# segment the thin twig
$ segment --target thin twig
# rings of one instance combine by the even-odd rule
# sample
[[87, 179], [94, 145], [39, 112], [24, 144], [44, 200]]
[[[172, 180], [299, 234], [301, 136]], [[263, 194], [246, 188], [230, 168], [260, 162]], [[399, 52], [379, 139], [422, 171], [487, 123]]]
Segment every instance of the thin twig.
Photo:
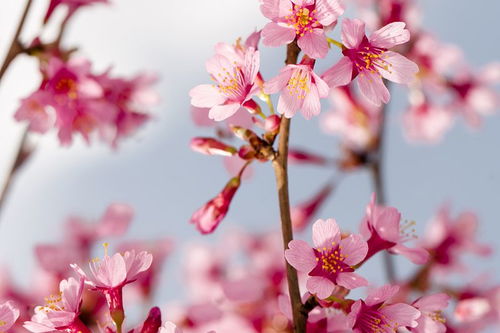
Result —
[[[384, 150], [385, 136], [387, 117], [387, 104], [384, 104], [380, 111], [380, 124], [377, 144], [372, 161], [369, 166], [371, 172], [374, 189], [377, 199], [377, 203], [381, 205], [387, 205], [384, 177], [383, 172]], [[386, 250], [383, 254], [384, 264], [386, 272], [386, 276], [389, 281], [393, 282], [397, 280], [393, 258]], [[385, 85], [390, 89], [390, 85], [388, 81], [384, 80]]]
[[[279, 135], [278, 151], [276, 156], [272, 163], [275, 173], [279, 202], [281, 221], [281, 226], [284, 247], [285, 251], [288, 247], [289, 242], [293, 240], [293, 232], [290, 211], [290, 205], [288, 187], [288, 149], [290, 125], [290, 119], [283, 116], [281, 120]], [[304, 333], [306, 329], [307, 316], [307, 312], [303, 311], [303, 307], [300, 294], [298, 282], [297, 272], [291, 265], [286, 262], [286, 266], [288, 286], [291, 301], [294, 327], [294, 333]], [[288, 45], [287, 50], [286, 64], [296, 64], [300, 49], [294, 41]]]
[[27, 0], [26, 6], [19, 22], [8, 52], [0, 69], [0, 82], [10, 64], [19, 54], [23, 52], [23, 47], [19, 40], [20, 35], [22, 31], [28, 14], [32, 4], [32, 0]]
[[29, 148], [27, 140], [28, 136], [28, 131], [29, 130], [25, 129], [20, 142], [16, 157], [3, 185], [0, 192], [0, 214], [1, 212], [13, 180], [15, 176], [20, 169], [24, 164], [33, 151]]

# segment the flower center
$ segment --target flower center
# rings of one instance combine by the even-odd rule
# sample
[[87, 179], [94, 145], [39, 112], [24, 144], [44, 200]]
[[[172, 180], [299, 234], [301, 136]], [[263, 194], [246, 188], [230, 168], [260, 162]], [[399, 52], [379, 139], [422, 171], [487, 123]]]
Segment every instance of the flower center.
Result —
[[312, 32], [314, 27], [319, 27], [320, 25], [316, 19], [315, 20], [316, 9], [311, 10], [310, 8], [294, 5], [291, 15], [285, 16], [286, 22], [289, 26], [291, 26], [295, 29], [296, 35], [301, 37], [308, 32]]
[[310, 91], [310, 74], [305, 70], [300, 69], [295, 71], [292, 76], [289, 80], [287, 85], [287, 89], [290, 95], [295, 96], [299, 99], [304, 99]]
[[47, 313], [51, 311], [64, 311], [65, 307], [61, 304], [62, 302], [62, 292], [57, 293], [59, 294], [49, 296], [44, 298], [46, 304], [45, 306], [41, 306], [41, 310], [45, 311]]
[[332, 242], [332, 247], [329, 248], [325, 247], [318, 249], [313, 249], [316, 256], [317, 265], [308, 275], [315, 276], [321, 276], [330, 278], [334, 279], [339, 273], [346, 272], [353, 272], [354, 270], [348, 265], [343, 262], [348, 256], [342, 253], [342, 247]]
[[446, 323], [446, 320], [442, 314], [442, 311], [433, 311], [435, 312], [431, 312], [427, 313], [427, 316], [432, 319], [432, 320], [443, 324]]
[[384, 333], [388, 331], [395, 331], [399, 325], [396, 323], [392, 323], [391, 320], [377, 310], [367, 306], [363, 304], [363, 308], [360, 316], [354, 328], [361, 328], [362, 332], [379, 333]]
[[223, 94], [230, 98], [235, 99], [239, 96], [243, 94], [242, 88], [244, 83], [243, 75], [239, 67], [235, 66], [228, 70], [227, 68], [222, 68], [222, 71], [218, 73], [216, 77], [211, 78], [216, 82], [216, 86], [221, 94]]
[[349, 57], [354, 64], [354, 68], [355, 74], [361, 73], [367, 71], [373, 74], [377, 74], [380, 76], [379, 70], [381, 69], [391, 73], [392, 64], [388, 63], [385, 59], [386, 57], [385, 53], [387, 49], [376, 47], [371, 45], [365, 36], [363, 40], [357, 49], [345, 49], [343, 52], [344, 55]]

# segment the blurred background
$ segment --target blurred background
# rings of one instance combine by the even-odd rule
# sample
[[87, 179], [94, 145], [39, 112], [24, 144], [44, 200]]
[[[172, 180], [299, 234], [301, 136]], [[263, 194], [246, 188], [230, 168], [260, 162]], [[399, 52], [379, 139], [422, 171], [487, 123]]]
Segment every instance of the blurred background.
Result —
[[[230, 229], [239, 228], [254, 231], [277, 230], [279, 223], [273, 171], [269, 164], [255, 165], [253, 175], [238, 191], [229, 213], [215, 234], [202, 237], [189, 222], [191, 214], [220, 190], [229, 178], [221, 158], [204, 156], [191, 151], [188, 146], [191, 136], [212, 136], [212, 130], [196, 128], [191, 121], [188, 91], [196, 85], [210, 81], [203, 65], [213, 53], [213, 45], [218, 42], [232, 43], [239, 37], [245, 37], [266, 23], [256, 0], [173, 1], [153, 0], [119, 0], [108, 6], [97, 5], [79, 12], [72, 22], [65, 39], [65, 46], [79, 46], [81, 54], [93, 62], [95, 70], [102, 71], [112, 65], [114, 74], [131, 75], [144, 70], [159, 73], [157, 89], [162, 101], [154, 110], [153, 119], [134, 136], [122, 142], [117, 152], [96, 141], [89, 147], [78, 137], [70, 148], [61, 148], [54, 132], [37, 138], [36, 152], [15, 180], [0, 216], [0, 264], [7, 266], [20, 285], [28, 287], [36, 264], [33, 254], [33, 245], [60, 240], [62, 236], [61, 226], [70, 214], [96, 220], [111, 202], [124, 202], [133, 206], [136, 214], [126, 239], [147, 239], [168, 236], [175, 240], [176, 249], [163, 271], [161, 289], [156, 295], [158, 304], [182, 296], [182, 251], [194, 241], [214, 242]], [[472, 277], [484, 271], [498, 275], [500, 244], [497, 239], [500, 229], [498, 209], [500, 202], [500, 116], [487, 117], [479, 131], [470, 130], [460, 119], [439, 145], [417, 145], [407, 142], [402, 132], [401, 119], [406, 103], [402, 87], [394, 90], [389, 112], [385, 169], [388, 202], [399, 209], [405, 219], [416, 221], [419, 234], [442, 203], [449, 202], [454, 213], [470, 209], [480, 217], [479, 241], [493, 245], [496, 254], [486, 261], [474, 258], [472, 264], [476, 270], [466, 273]], [[475, 1], [423, 1], [423, 25], [441, 40], [455, 44], [463, 50], [469, 63], [476, 69], [494, 60], [500, 60], [499, 22], [500, 2], [491, 0]], [[9, 69], [0, 86], [0, 183], [11, 166], [23, 127], [12, 118], [20, 99], [38, 87], [40, 78], [35, 60], [20, 56]], [[373, 190], [369, 173], [360, 172], [346, 176], [318, 215], [322, 217], [334, 217], [344, 229], [356, 230]], [[298, 115], [292, 122], [291, 145], [332, 156], [338, 156], [338, 139], [318, 132], [319, 117], [308, 122]], [[313, 167], [290, 166], [290, 190], [292, 203], [300, 202], [310, 197], [331, 175], [330, 171]], [[4, 57], [23, 6], [23, 1], [2, 1], [0, 5], [0, 59]], [[262, 72], [266, 79], [275, 76], [283, 63], [284, 49], [262, 48]], [[30, 15], [23, 39], [27, 41], [35, 36], [48, 2], [37, 0]], [[376, 283], [384, 282], [379, 256], [363, 269], [365, 276]], [[407, 260], [397, 258], [398, 270], [402, 276], [411, 265]], [[332, 55], [317, 70], [321, 73], [335, 61]], [[309, 233], [298, 235], [309, 240]]]

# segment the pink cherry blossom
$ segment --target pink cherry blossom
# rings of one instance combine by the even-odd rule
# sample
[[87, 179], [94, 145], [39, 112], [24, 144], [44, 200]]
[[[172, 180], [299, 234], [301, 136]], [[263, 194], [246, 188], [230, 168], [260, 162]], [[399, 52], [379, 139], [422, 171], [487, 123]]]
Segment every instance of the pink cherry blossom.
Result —
[[39, 306], [35, 308], [35, 313], [30, 321], [25, 322], [24, 326], [28, 331], [37, 333], [44, 332], [64, 331], [76, 333], [78, 332], [87, 333], [92, 332], [80, 321], [79, 317], [84, 284], [84, 279], [83, 277], [78, 280], [71, 278], [66, 280], [62, 280], [59, 287], [60, 291], [59, 295], [52, 296], [46, 299], [47, 304], [44, 306]]
[[223, 55], [217, 54], [206, 62], [206, 68], [216, 84], [212, 85], [205, 84], [194, 87], [189, 93], [191, 100], [191, 104], [196, 107], [210, 108], [209, 114], [209, 118], [217, 121], [221, 121], [228, 118], [244, 107], [260, 89], [256, 82], [260, 64], [259, 52], [253, 48], [249, 48], [245, 53], [244, 64], [239, 64]]
[[453, 123], [453, 119], [451, 110], [437, 105], [433, 105], [424, 99], [422, 99], [412, 104], [408, 111], [404, 115], [403, 122], [407, 138], [412, 141], [431, 143], [436, 143], [440, 141], [445, 132], [448, 131]]
[[413, 81], [419, 69], [417, 65], [403, 56], [387, 49], [407, 42], [411, 37], [403, 22], [395, 22], [385, 26], [371, 34], [368, 39], [365, 35], [365, 23], [357, 19], [343, 19], [342, 26], [343, 58], [322, 76], [331, 88], [347, 85], [357, 76], [357, 84], [363, 96], [378, 107], [382, 103], [387, 103], [390, 98], [390, 94], [383, 82], [382, 78], [398, 83], [407, 84]]
[[344, 142], [348, 147], [357, 151], [367, 151], [375, 144], [380, 122], [380, 110], [371, 103], [365, 102], [365, 99], [355, 96], [348, 85], [340, 88], [331, 89], [329, 98], [335, 109], [324, 114], [320, 123], [321, 128], [327, 133], [340, 135]]
[[107, 255], [107, 244], [105, 244], [106, 252], [102, 260], [96, 259], [92, 260], [89, 264], [91, 274], [87, 274], [76, 264], [70, 265], [81, 277], [85, 279], [85, 283], [92, 287], [93, 289], [101, 291], [105, 295], [110, 311], [111, 316], [117, 326], [121, 326], [124, 318], [122, 290], [125, 285], [135, 281], [140, 275], [150, 267], [153, 259], [151, 254], [144, 251], [137, 253], [133, 250], [115, 254], [111, 257]]
[[413, 239], [412, 235], [408, 231], [414, 224], [414, 222], [408, 222], [406, 225], [400, 226], [401, 214], [395, 207], [386, 207], [375, 205], [375, 195], [372, 195], [371, 201], [367, 207], [365, 216], [361, 224], [360, 231], [366, 241], [367, 241], [369, 250], [365, 260], [367, 260], [376, 253], [382, 250], [388, 250], [390, 253], [403, 255], [416, 264], [422, 264], [426, 263], [429, 257], [428, 253], [423, 247], [417, 246], [413, 248], [409, 248], [403, 243]]
[[472, 253], [478, 255], [485, 256], [491, 254], [491, 247], [487, 245], [480, 243], [476, 240], [476, 236], [478, 224], [478, 220], [476, 215], [470, 212], [464, 212], [460, 214], [454, 219], [450, 216], [450, 211], [449, 206], [445, 205], [438, 211], [436, 216], [432, 219], [426, 232], [425, 237], [420, 243], [431, 252], [434, 267], [437, 271], [444, 272], [456, 270], [461, 270], [463, 267], [460, 261], [461, 256], [466, 253]]
[[301, 240], [293, 240], [288, 245], [289, 248], [285, 251], [285, 256], [288, 262], [299, 271], [308, 274], [307, 287], [308, 291], [323, 299], [328, 298], [332, 293], [336, 285], [351, 289], [367, 285], [369, 282], [354, 272], [354, 266], [361, 262], [365, 257], [368, 250], [366, 242], [362, 240], [361, 235], [350, 235], [342, 239], [340, 230], [335, 220], [331, 219], [323, 220], [319, 219], [313, 225], [313, 234], [314, 248], [312, 248], [305, 242]]
[[417, 320], [418, 326], [411, 328], [409, 328], [410, 332], [423, 333], [445, 333], [446, 331], [445, 320], [442, 314], [442, 312], [448, 305], [450, 298], [447, 294], [441, 293], [421, 297], [412, 304], [412, 305], [421, 312], [421, 316]]
[[158, 333], [182, 333], [182, 330], [173, 323], [168, 321], [166, 322], [159, 328]]
[[357, 333], [375, 332], [386, 333], [394, 332], [403, 327], [417, 327], [417, 320], [421, 315], [420, 311], [410, 305], [403, 303], [387, 304], [387, 301], [391, 299], [399, 290], [398, 286], [385, 285], [370, 292], [365, 300], [358, 300], [351, 306], [351, 310], [347, 317], [348, 322], [351, 324], [352, 332]]
[[7, 302], [0, 304], [0, 331], [3, 332], [7, 332], [14, 324], [19, 317], [20, 313], [18, 308], [11, 301], [7, 301]]
[[261, 10], [264, 16], [273, 21], [266, 25], [262, 31], [263, 43], [267, 46], [279, 46], [287, 44], [297, 39], [298, 46], [311, 58], [321, 58], [325, 57], [328, 51], [328, 45], [325, 34], [325, 30], [334, 25], [338, 17], [343, 14], [344, 9], [339, 0], [261, 0]]
[[278, 76], [266, 82], [264, 86], [265, 93], [272, 94], [280, 92], [277, 109], [279, 113], [284, 114], [284, 117], [291, 118], [295, 115], [297, 111], [301, 110], [302, 114], [306, 119], [310, 119], [320, 113], [321, 109], [320, 98], [325, 98], [328, 94], [328, 86], [318, 75], [314, 73], [313, 68], [314, 61], [310, 61], [306, 59], [300, 65], [288, 65], [281, 70]]

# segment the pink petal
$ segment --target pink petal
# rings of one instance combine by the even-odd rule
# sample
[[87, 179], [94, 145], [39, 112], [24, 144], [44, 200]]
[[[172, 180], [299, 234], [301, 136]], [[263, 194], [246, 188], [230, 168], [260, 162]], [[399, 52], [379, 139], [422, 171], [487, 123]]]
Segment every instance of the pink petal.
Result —
[[342, 239], [340, 242], [341, 249], [341, 253], [346, 256], [344, 263], [351, 266], [355, 265], [362, 261], [365, 258], [368, 251], [368, 247], [367, 243], [363, 240], [361, 235], [356, 234], [356, 235], [351, 234], [346, 238]]
[[218, 74], [223, 73], [224, 73], [229, 69], [234, 67], [234, 63], [229, 59], [224, 56], [219, 54], [215, 54], [214, 56], [206, 61], [205, 65], [207, 72], [211, 74], [214, 79], [217, 80], [219, 76]]
[[339, 273], [335, 282], [339, 285], [348, 289], [354, 289], [360, 287], [367, 286], [369, 283], [366, 279], [355, 273], [349, 272], [345, 272], [347, 273]]
[[377, 232], [383, 239], [393, 242], [398, 242], [400, 235], [400, 226], [401, 214], [396, 208], [392, 207], [378, 207], [378, 206], [374, 208], [375, 213], [373, 217], [374, 221], [372, 221]]
[[347, 48], [352, 49], [357, 48], [363, 39], [365, 35], [365, 23], [358, 19], [344, 19], [342, 24], [341, 38], [343, 43]]
[[307, 281], [306, 286], [308, 290], [311, 294], [315, 294], [321, 299], [325, 299], [329, 297], [332, 293], [335, 287], [332, 281], [326, 278], [318, 276], [310, 276]]
[[390, 100], [390, 94], [383, 82], [380, 76], [376, 73], [371, 73], [367, 71], [363, 71], [358, 75], [357, 82], [358, 86], [362, 94], [365, 98], [376, 106], [380, 106], [381, 102], [386, 103]]
[[315, 85], [311, 85], [310, 90], [307, 94], [303, 102], [302, 109], [302, 114], [306, 119], [310, 119], [314, 116], [318, 115], [320, 113], [321, 109], [320, 99], [318, 94], [318, 90], [316, 86]]
[[273, 22], [270, 22], [264, 27], [261, 34], [263, 39], [263, 44], [267, 46], [275, 47], [287, 44], [291, 42], [295, 39], [296, 34], [294, 29], [289, 27], [283, 26]]
[[399, 326], [403, 326], [416, 327], [418, 323], [416, 321], [421, 315], [420, 311], [410, 305], [402, 303], [394, 304], [382, 307], [379, 311], [388, 318], [391, 322], [397, 322]]
[[249, 80], [249, 82], [253, 83], [259, 71], [260, 63], [260, 55], [259, 51], [255, 51], [255, 49], [251, 48], [246, 52], [245, 57], [244, 69], [245, 73], [245, 78]]
[[324, 26], [328, 26], [332, 24], [336, 21], [339, 16], [343, 14], [344, 10], [343, 6], [339, 0], [316, 0], [316, 19]]
[[289, 248], [285, 252], [285, 257], [289, 264], [293, 266], [296, 269], [301, 272], [308, 273], [313, 270], [317, 263], [316, 261], [316, 257], [312, 248], [305, 242], [301, 240], [292, 240], [288, 246]]
[[385, 78], [391, 81], [402, 84], [408, 84], [415, 80], [416, 75], [419, 70], [417, 64], [396, 52], [388, 51], [382, 55], [383, 62], [384, 60], [387, 64], [387, 69], [383, 68], [379, 68], [380, 74]]
[[226, 97], [222, 94], [219, 91], [215, 86], [207, 84], [202, 84], [204, 85], [199, 85], [195, 87], [190, 90], [189, 95], [191, 98], [191, 104], [196, 107], [210, 107], [224, 103], [226, 101]]
[[405, 27], [406, 24], [403, 22], [394, 22], [387, 25], [372, 33], [369, 39], [370, 43], [374, 46], [387, 49], [395, 46], [401, 44], [408, 42], [410, 38], [410, 33]]
[[292, 68], [288, 67], [283, 68], [279, 74], [277, 76], [270, 80], [265, 82], [264, 87], [264, 92], [267, 94], [272, 94], [277, 93], [277, 92], [282, 90], [288, 83], [290, 79], [293, 72]]
[[322, 79], [315, 73], [312, 71], [311, 70], [312, 82], [313, 80], [312, 84], [315, 84], [318, 90], [318, 94], [320, 98], [324, 98], [328, 96], [330, 88], [326, 82]]
[[314, 244], [316, 248], [331, 248], [333, 244], [338, 244], [340, 240], [340, 230], [338, 225], [334, 219], [329, 219], [325, 220], [319, 219], [313, 224], [312, 231], [312, 235]]
[[350, 83], [352, 79], [352, 71], [353, 65], [351, 60], [345, 55], [342, 59], [333, 66], [325, 72], [321, 77], [326, 81], [330, 88], [333, 88], [346, 85]]
[[310, 57], [313, 58], [324, 58], [328, 52], [329, 48], [328, 47], [328, 43], [324, 34], [323, 29], [319, 29], [315, 28], [312, 32], [307, 32], [301, 37], [299, 37], [297, 42], [302, 51]]
[[395, 285], [394, 286], [390, 285], [384, 285], [384, 286], [374, 289], [370, 291], [365, 301], [365, 303], [369, 306], [382, 303], [388, 300], [394, 296], [399, 290], [399, 286]]
[[302, 107], [303, 100], [298, 98], [298, 97], [290, 92], [286, 89], [284, 89], [281, 94], [278, 101], [277, 109], [278, 113], [283, 114], [288, 118], [293, 117], [297, 111]]
[[444, 293], [439, 293], [427, 296], [423, 296], [413, 303], [413, 306], [422, 311], [431, 311], [429, 312], [437, 311], [441, 311], [447, 307], [450, 299], [450, 296]]
[[209, 118], [214, 120], [217, 121], [221, 121], [226, 119], [230, 117], [236, 113], [240, 108], [242, 112], [246, 112], [245, 111], [241, 106], [240, 104], [236, 103], [229, 103], [231, 104], [221, 105], [216, 105], [211, 108], [209, 112]]
[[130, 205], [116, 203], [110, 205], [107, 209], [97, 226], [97, 230], [96, 230], [98, 237], [120, 236], [125, 233], [133, 217], [134, 213], [133, 209]]
[[260, 9], [263, 15], [270, 20], [274, 20], [278, 18], [283, 17], [287, 15], [291, 12], [292, 6], [291, 1], [273, 0], [262, 0], [261, 3]]
[[402, 255], [414, 263], [418, 265], [422, 265], [426, 263], [428, 261], [429, 257], [429, 253], [423, 248], [409, 248], [401, 244], [398, 244], [389, 249], [389, 252]]

